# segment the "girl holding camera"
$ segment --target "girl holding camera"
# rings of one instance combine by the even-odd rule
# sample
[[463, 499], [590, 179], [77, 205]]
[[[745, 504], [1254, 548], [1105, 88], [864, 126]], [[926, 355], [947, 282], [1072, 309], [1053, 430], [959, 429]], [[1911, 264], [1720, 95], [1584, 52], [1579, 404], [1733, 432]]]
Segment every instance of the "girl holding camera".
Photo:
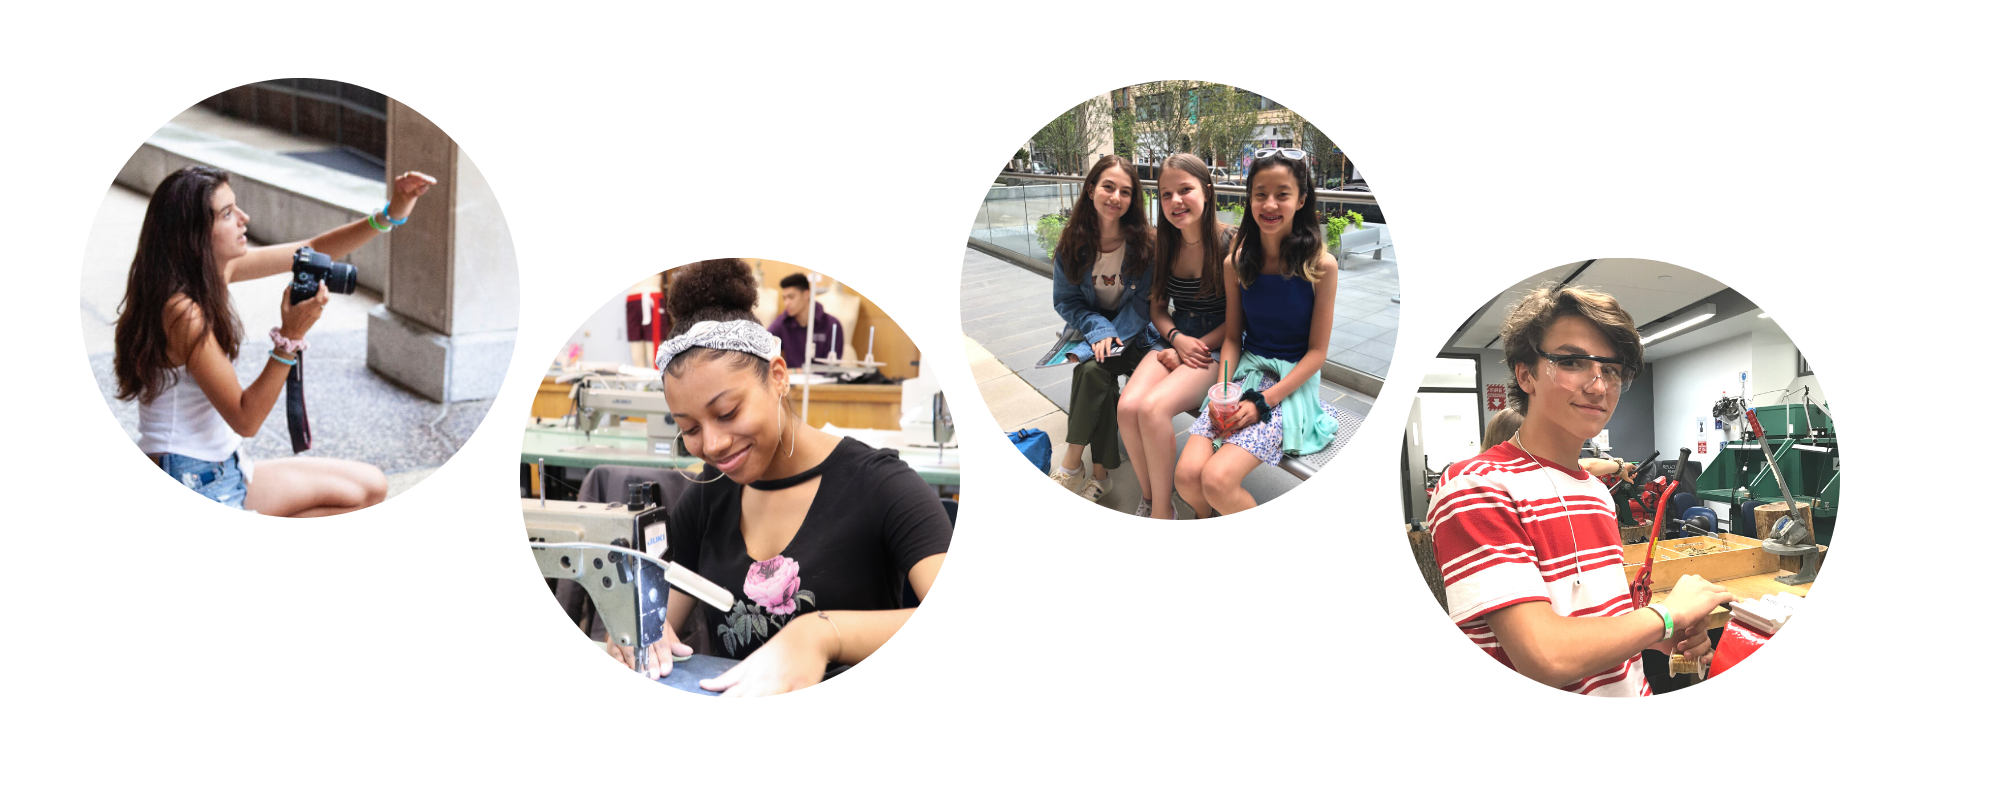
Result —
[[1095, 504], [1105, 491], [1109, 470], [1120, 466], [1119, 377], [1129, 375], [1158, 344], [1150, 326], [1154, 235], [1145, 215], [1137, 170], [1122, 157], [1107, 154], [1085, 175], [1085, 198], [1076, 205], [1058, 241], [1054, 261], [1054, 308], [1067, 324], [1085, 336], [1069, 355], [1074, 362], [1065, 450], [1059, 463], [1052, 465], [1050, 477], [1070, 491], [1081, 468], [1083, 447], [1090, 446], [1095, 467], [1080, 492], [1085, 499]]
[[1225, 263], [1228, 311], [1220, 355], [1233, 372], [1227, 379], [1244, 384], [1240, 401], [1232, 404], [1209, 403], [1192, 427], [1175, 474], [1175, 487], [1198, 516], [1235, 513], [1257, 505], [1240, 483], [1259, 463], [1275, 465], [1285, 456], [1315, 453], [1332, 443], [1338, 430], [1334, 411], [1319, 398], [1319, 372], [1325, 360], [1334, 314], [1338, 262], [1325, 248], [1304, 151], [1288, 148], [1259, 150], [1248, 171], [1247, 222]]
[[1142, 497], [1134, 514], [1160, 519], [1178, 518], [1171, 500], [1174, 482], [1175, 444], [1174, 416], [1198, 405], [1208, 387], [1216, 383], [1228, 309], [1224, 261], [1232, 230], [1217, 222], [1215, 190], [1208, 165], [1195, 155], [1182, 153], [1166, 158], [1159, 176], [1157, 246], [1150, 303], [1152, 325], [1165, 337], [1168, 348], [1147, 354], [1127, 381], [1118, 404], [1119, 431], [1141, 487]]
[[436, 180], [420, 173], [404, 173], [390, 183], [390, 199], [381, 212], [302, 241], [252, 248], [247, 240], [248, 217], [239, 206], [226, 171], [192, 164], [168, 176], [156, 187], [146, 210], [115, 329], [115, 372], [120, 400], [139, 401], [139, 447], [174, 479], [219, 503], [272, 516], [305, 517], [339, 514], [379, 503], [388, 491], [383, 473], [371, 464], [320, 458], [285, 458], [261, 462], [253, 472], [239, 453], [241, 438], [255, 435], [281, 396], [288, 376], [330, 297], [323, 283], [317, 296], [294, 305], [286, 288], [280, 292], [281, 324], [272, 330], [261, 373], [247, 386], [239, 385], [234, 363], [241, 352], [265, 350], [261, 336], [246, 336], [233, 306], [228, 284], [288, 272], [296, 250], [307, 245], [338, 260], [407, 218], [418, 199]]
[[[702, 606], [699, 630], [709, 633], [718, 655], [741, 661], [701, 687], [729, 697], [779, 694], [819, 683], [829, 669], [859, 663], [899, 630], [914, 609], [901, 607], [904, 580], [920, 599], [927, 595], [944, 562], [953, 524], [937, 494], [892, 450], [881, 450], [803, 424], [786, 399], [793, 389], [779, 339], [757, 321], [758, 282], [745, 263], [731, 258], [675, 268], [667, 304], [673, 320], [673, 337], [661, 345], [657, 359], [668, 404], [687, 452], [706, 465], [670, 513], [668, 553], [673, 560], [738, 596], [729, 611]], [[672, 670], [672, 657], [693, 654], [677, 637], [695, 613], [695, 599], [675, 589], [669, 593], [663, 637], [648, 648], [647, 671], [653, 679]], [[612, 654], [631, 667], [632, 650], [610, 644]]]

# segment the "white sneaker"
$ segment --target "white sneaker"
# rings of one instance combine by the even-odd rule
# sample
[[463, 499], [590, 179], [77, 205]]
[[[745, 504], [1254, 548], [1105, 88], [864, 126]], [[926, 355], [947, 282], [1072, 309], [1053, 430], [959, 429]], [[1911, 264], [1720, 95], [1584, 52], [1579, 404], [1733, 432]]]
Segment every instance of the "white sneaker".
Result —
[[1144, 518], [1150, 518], [1152, 511], [1152, 504], [1150, 500], [1142, 497], [1133, 513], [1137, 516]]
[[1081, 493], [1082, 497], [1090, 502], [1095, 503], [1100, 499], [1105, 492], [1107, 488], [1102, 481], [1092, 478], [1084, 486]]
[[1074, 480], [1084, 474], [1081, 470], [1075, 473], [1065, 474], [1059, 471], [1059, 466], [1051, 468], [1049, 477], [1061, 486], [1066, 491], [1074, 493], [1078, 490]]

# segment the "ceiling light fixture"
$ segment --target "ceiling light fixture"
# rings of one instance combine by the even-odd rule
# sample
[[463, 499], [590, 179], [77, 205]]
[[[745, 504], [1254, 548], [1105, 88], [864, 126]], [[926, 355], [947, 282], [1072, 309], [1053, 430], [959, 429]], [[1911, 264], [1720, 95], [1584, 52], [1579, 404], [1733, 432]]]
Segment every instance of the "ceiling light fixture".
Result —
[[1680, 316], [1666, 322], [1652, 333], [1643, 335], [1641, 344], [1645, 345], [1692, 327], [1710, 319], [1715, 316], [1716, 306], [1712, 303], [1706, 303], [1688, 310]]

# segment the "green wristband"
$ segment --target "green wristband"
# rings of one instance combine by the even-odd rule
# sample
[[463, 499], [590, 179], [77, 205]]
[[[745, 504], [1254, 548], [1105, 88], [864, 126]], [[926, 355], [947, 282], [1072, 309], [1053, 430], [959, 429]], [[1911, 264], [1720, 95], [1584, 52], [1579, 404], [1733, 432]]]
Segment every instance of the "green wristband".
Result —
[[1674, 623], [1670, 612], [1663, 603], [1653, 603], [1645, 607], [1652, 610], [1663, 620], [1664, 631], [1660, 641], [1665, 641], [1672, 638], [1674, 630]]
[[382, 224], [376, 220], [377, 214], [371, 213], [367, 218], [369, 225], [379, 232], [388, 232], [392, 230], [391, 226]]

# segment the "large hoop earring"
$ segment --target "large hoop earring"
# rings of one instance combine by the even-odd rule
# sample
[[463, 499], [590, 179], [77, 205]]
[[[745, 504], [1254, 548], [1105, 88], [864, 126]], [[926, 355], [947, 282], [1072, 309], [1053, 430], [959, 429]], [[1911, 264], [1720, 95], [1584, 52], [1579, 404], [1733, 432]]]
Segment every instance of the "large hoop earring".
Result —
[[[691, 478], [686, 479], [691, 483], [705, 485], [722, 479], [727, 476], [719, 473], [717, 478], [704, 481]], [[686, 449], [684, 442], [684, 433], [676, 435], [677, 447], [684, 452]]]

